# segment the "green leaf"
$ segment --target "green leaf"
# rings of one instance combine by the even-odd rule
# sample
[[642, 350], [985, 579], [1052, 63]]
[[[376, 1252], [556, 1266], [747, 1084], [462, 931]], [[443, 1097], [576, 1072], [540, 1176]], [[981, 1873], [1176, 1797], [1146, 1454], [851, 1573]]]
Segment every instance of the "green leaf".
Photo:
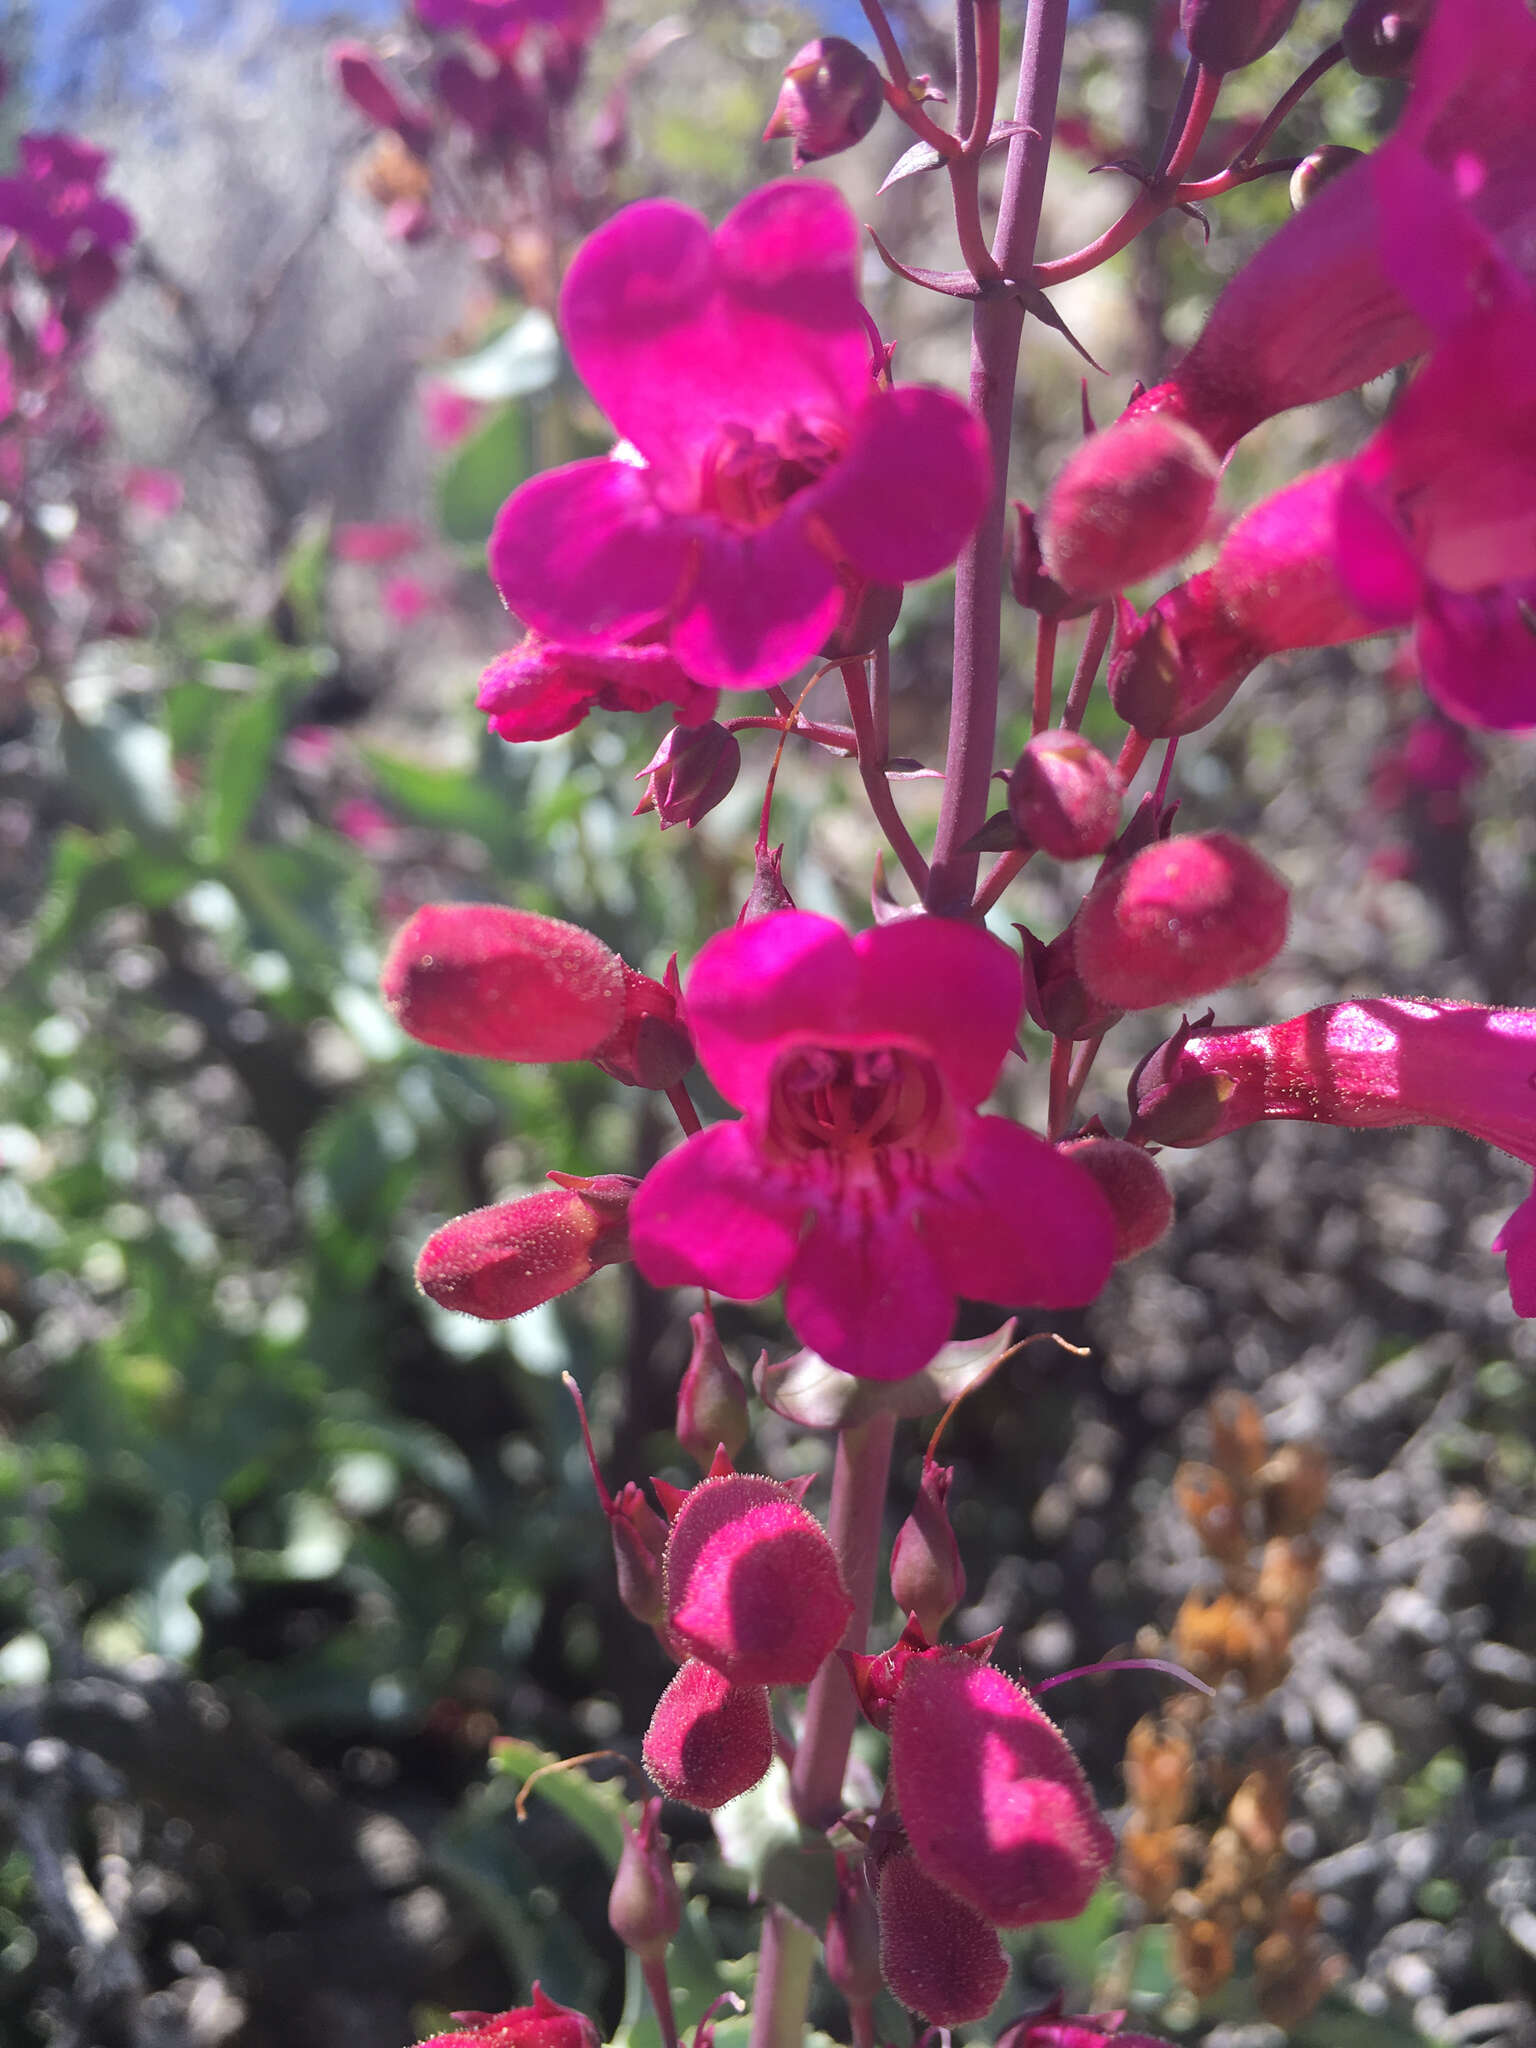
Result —
[[502, 502], [533, 472], [531, 421], [526, 404], [518, 399], [502, 408], [462, 444], [439, 477], [437, 493], [439, 526], [447, 538], [466, 547], [480, 546], [487, 540]]
[[543, 310], [528, 309], [494, 340], [472, 355], [441, 367], [436, 373], [444, 384], [467, 398], [485, 403], [496, 403], [541, 392], [554, 383], [561, 368], [561, 349], [555, 324]]
[[265, 782], [283, 726], [279, 690], [268, 681], [247, 697], [237, 698], [228, 707], [217, 725], [208, 764], [203, 820], [213, 858], [225, 860], [243, 838]]
[[[621, 1819], [629, 1809], [622, 1778], [596, 1783], [579, 1769], [549, 1770], [534, 1789], [586, 1835], [611, 1870], [616, 1868], [623, 1845]], [[492, 1767], [521, 1787], [538, 1770], [561, 1760], [524, 1739], [500, 1738], [492, 1745]]]
[[299, 637], [312, 643], [323, 637], [326, 581], [330, 557], [331, 523], [328, 515], [308, 516], [302, 523], [283, 564], [282, 585], [293, 614]]
[[125, 826], [138, 837], [167, 842], [175, 833], [182, 817], [167, 734], [122, 700], [114, 700], [94, 719], [68, 718], [63, 727], [63, 753], [67, 775], [99, 811], [104, 824]]
[[761, 1782], [715, 1814], [714, 1827], [724, 1861], [747, 1876], [753, 1895], [784, 1906], [806, 1925], [819, 1932], [825, 1925], [836, 1899], [835, 1858], [825, 1836], [803, 1831], [793, 1811], [788, 1773], [777, 1759]]

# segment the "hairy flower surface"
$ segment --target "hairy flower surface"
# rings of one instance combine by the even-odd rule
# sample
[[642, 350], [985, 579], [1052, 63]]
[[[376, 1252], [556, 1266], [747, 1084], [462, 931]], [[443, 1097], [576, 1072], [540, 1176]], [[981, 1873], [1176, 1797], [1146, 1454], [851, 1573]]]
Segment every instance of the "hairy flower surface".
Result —
[[816, 651], [843, 615], [848, 578], [898, 585], [947, 567], [977, 522], [988, 494], [989, 466], [982, 428], [956, 397], [936, 390], [875, 388], [868, 327], [856, 290], [858, 227], [842, 198], [829, 186], [781, 180], [753, 194], [712, 234], [702, 217], [667, 199], [629, 206], [588, 240], [572, 265], [561, 296], [562, 325], [576, 369], [625, 442], [624, 454], [568, 465], [530, 480], [502, 508], [490, 546], [491, 571], [508, 605], [536, 632], [579, 651], [657, 635], [696, 683], [740, 688], [786, 678]]
[[899, 1378], [921, 1369], [949, 1337], [957, 1295], [1014, 1305], [1069, 1306], [1093, 1299], [1113, 1261], [1114, 1227], [1106, 1202], [1087, 1176], [1033, 1134], [1002, 1118], [976, 1115], [1012, 1043], [1023, 1000], [1018, 962], [1000, 942], [974, 927], [936, 918], [907, 919], [852, 936], [829, 919], [789, 910], [715, 936], [700, 955], [687, 986], [689, 1022], [709, 1077], [744, 1116], [694, 1135], [647, 1175], [631, 1209], [632, 1249], [642, 1271], [657, 1284], [700, 1284], [748, 1300], [785, 1285], [785, 1312], [798, 1335], [833, 1366], [864, 1377]]
[[494, 659], [482, 674], [476, 706], [487, 714], [490, 731], [509, 741], [545, 740], [575, 729], [592, 709], [645, 713], [665, 703], [676, 707], [681, 724], [691, 727], [712, 719], [719, 695], [686, 675], [664, 645], [656, 643], [622, 643], [576, 648], [529, 633], [519, 644]]

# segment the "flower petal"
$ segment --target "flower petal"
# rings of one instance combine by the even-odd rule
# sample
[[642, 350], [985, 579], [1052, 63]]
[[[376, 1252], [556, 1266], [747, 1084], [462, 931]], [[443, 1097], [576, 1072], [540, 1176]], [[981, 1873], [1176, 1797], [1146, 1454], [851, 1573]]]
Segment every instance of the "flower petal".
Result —
[[1492, 1249], [1506, 1258], [1509, 1289], [1516, 1314], [1524, 1318], [1536, 1317], [1536, 1191], [1511, 1213], [1493, 1242]]
[[1469, 594], [1452, 593], [1430, 585], [1417, 621], [1416, 646], [1424, 688], [1451, 717], [1484, 729], [1519, 732], [1536, 728], [1536, 582]]
[[958, 1166], [940, 1181], [919, 1216], [919, 1230], [948, 1286], [957, 1294], [1010, 1306], [1073, 1307], [1092, 1301], [1108, 1280], [1115, 1253], [1115, 1222], [1103, 1194], [1084, 1171], [1034, 1134], [1000, 1117], [974, 1119]]
[[588, 648], [633, 636], [666, 618], [682, 587], [694, 553], [688, 525], [659, 510], [646, 472], [629, 464], [600, 457], [565, 466], [531, 479], [512, 494], [499, 513], [488, 548], [489, 570], [505, 602], [525, 624], [550, 639]]
[[727, 688], [750, 688], [787, 679], [815, 653], [838, 623], [845, 595], [828, 560], [807, 540], [804, 519], [792, 511], [759, 532], [738, 533], [720, 522], [701, 523], [697, 573], [687, 605], [672, 628], [669, 641], [680, 664], [701, 682]]
[[928, 1364], [949, 1339], [956, 1305], [953, 1291], [942, 1278], [933, 1257], [904, 1220], [877, 1215], [851, 1200], [821, 1210], [790, 1271], [785, 1294], [785, 1314], [798, 1337], [831, 1365], [854, 1376], [885, 1380], [906, 1378]]
[[852, 941], [859, 964], [858, 995], [847, 1026], [860, 1040], [882, 1044], [911, 1040], [935, 1060], [957, 1104], [972, 1108], [990, 1093], [1017, 1029], [1024, 999], [1020, 962], [1005, 944], [986, 931], [950, 918], [907, 918], [862, 932]]
[[737, 1299], [754, 1300], [774, 1290], [783, 1280], [797, 1252], [804, 1207], [766, 1184], [762, 1161], [740, 1123], [720, 1123], [694, 1136], [652, 1168], [630, 1202], [631, 1252], [640, 1271], [655, 1285], [700, 1284]]
[[982, 517], [991, 487], [991, 464], [987, 441], [979, 421], [959, 399], [947, 392], [921, 386], [874, 393], [860, 409], [846, 454], [807, 495], [807, 501], [853, 566], [872, 581], [897, 584], [935, 574], [952, 563]]
[[751, 1116], [765, 1115], [770, 1073], [787, 1046], [833, 1042], [847, 1033], [859, 980], [854, 947], [846, 931], [830, 918], [788, 910], [715, 935], [702, 950], [689, 977], [686, 994], [688, 1020], [700, 1059], [720, 1093]]
[[669, 503], [692, 509], [702, 455], [726, 422], [752, 430], [768, 427], [792, 411], [809, 421], [844, 420], [870, 387], [870, 350], [856, 291], [857, 226], [841, 196], [829, 185], [783, 179], [760, 190], [736, 208], [713, 238], [703, 217], [669, 200], [644, 201], [625, 209], [587, 241], [572, 264], [561, 299], [561, 324], [578, 371], [614, 426], [646, 456]]

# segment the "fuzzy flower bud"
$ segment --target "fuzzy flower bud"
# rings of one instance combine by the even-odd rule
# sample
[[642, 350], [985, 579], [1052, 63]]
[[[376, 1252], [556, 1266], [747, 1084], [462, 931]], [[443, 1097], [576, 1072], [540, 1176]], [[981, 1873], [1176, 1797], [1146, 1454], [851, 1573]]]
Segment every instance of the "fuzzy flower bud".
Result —
[[669, 1854], [658, 1832], [662, 1801], [654, 1798], [645, 1804], [638, 1830], [631, 1827], [627, 1818], [622, 1818], [623, 1845], [608, 1900], [608, 1923], [622, 1944], [642, 1961], [660, 1961], [681, 1925], [682, 1902]]
[[672, 1523], [664, 1562], [668, 1628], [680, 1644], [738, 1686], [807, 1684], [843, 1636], [854, 1610], [828, 1537], [787, 1486], [769, 1478], [731, 1473], [703, 1481], [686, 1495]]
[[645, 792], [633, 815], [638, 816], [654, 812], [663, 831], [677, 824], [693, 827], [729, 794], [740, 770], [741, 750], [735, 735], [715, 721], [699, 725], [672, 727], [650, 761], [634, 778], [647, 780]]
[[415, 1274], [419, 1288], [442, 1307], [485, 1320], [504, 1320], [523, 1313], [574, 1288], [603, 1266], [628, 1258], [627, 1204], [639, 1181], [623, 1174], [585, 1177], [551, 1174], [560, 1187], [466, 1213], [433, 1232], [419, 1255]]
[[1103, 1000], [1132, 1010], [1188, 1000], [1256, 972], [1274, 958], [1285, 941], [1289, 895], [1283, 882], [1258, 856], [1231, 835], [1215, 832], [1158, 842], [1100, 875], [1074, 920], [1076, 964], [1089, 991]]
[[692, 1659], [682, 1665], [658, 1701], [643, 1742], [642, 1756], [647, 1771], [666, 1796], [706, 1811], [713, 1811], [761, 1782], [774, 1758], [774, 1739], [768, 1692], [763, 1686], [735, 1686], [710, 1666]]
[[668, 968], [665, 981], [660, 983], [623, 962], [623, 1017], [616, 1031], [590, 1054], [594, 1064], [609, 1076], [631, 1086], [666, 1089], [680, 1082], [695, 1062], [693, 1043], [682, 1014], [675, 955]]
[[1224, 709], [1265, 652], [1224, 612], [1208, 571], [1168, 591], [1146, 614], [1139, 617], [1126, 601], [1120, 600], [1114, 651], [1106, 678], [1110, 699], [1119, 717], [1145, 738], [1173, 738], [1205, 727]]
[[1057, 859], [1072, 860], [1100, 853], [1110, 844], [1118, 828], [1123, 786], [1113, 764], [1091, 743], [1072, 731], [1049, 731], [1030, 739], [1008, 779], [1008, 811], [1022, 841]]
[[425, 156], [432, 145], [432, 123], [425, 109], [407, 99], [368, 46], [355, 40], [333, 44], [328, 54], [329, 65], [342, 92], [373, 126], [396, 134], [416, 156]]
[[1065, 1143], [1060, 1149], [1077, 1164], [1090, 1173], [1106, 1198], [1116, 1222], [1116, 1262], [1128, 1259], [1159, 1241], [1173, 1221], [1173, 1197], [1165, 1179], [1152, 1157], [1141, 1146], [1105, 1136], [1089, 1135]]
[[891, 1771], [897, 1804], [914, 1854], [925, 1872], [996, 1926], [1013, 1927], [1073, 1918], [1085, 1908], [1114, 1853], [1114, 1838], [1097, 1811], [1083, 1772], [1066, 1740], [1023, 1688], [992, 1667], [962, 1655], [910, 1660], [891, 1714]]
[[1040, 538], [1045, 571], [1072, 596], [1094, 599], [1110, 596], [1189, 551], [1202, 538], [1212, 515], [1221, 466], [1207, 439], [1168, 413], [1147, 412], [1122, 419], [1106, 433], [1091, 435], [1071, 457], [1056, 480], [1044, 512]]
[[380, 977], [384, 999], [404, 1030], [418, 1041], [458, 1054], [525, 1062], [562, 1061], [588, 1057], [624, 1024], [626, 1011], [625, 965], [593, 934], [558, 919], [497, 905], [437, 904], [420, 908], [395, 937]]
[[1346, 60], [1358, 74], [1375, 77], [1400, 77], [1410, 68], [1431, 9], [1432, 0], [1355, 0], [1340, 35]]
[[859, 48], [842, 37], [832, 36], [815, 39], [797, 52], [787, 67], [775, 107], [762, 139], [791, 139], [795, 169], [852, 148], [868, 134], [876, 122], [884, 100], [884, 81], [878, 68]]
[[1124, 1008], [1105, 1004], [1090, 992], [1076, 968], [1072, 925], [1047, 944], [1021, 925], [1026, 1011], [1032, 1022], [1055, 1037], [1078, 1041], [1102, 1035], [1124, 1016]]
[[743, 1383], [727, 1359], [711, 1313], [705, 1309], [689, 1317], [694, 1346], [678, 1391], [676, 1433], [680, 1444], [704, 1471], [709, 1471], [721, 1446], [733, 1461], [745, 1445], [749, 1432], [748, 1404]]
[[1008, 1977], [1009, 1963], [992, 1925], [978, 1912], [925, 1872], [909, 1847], [902, 1844], [880, 1858], [875, 1882], [880, 1929], [881, 1968], [888, 1988], [903, 2005], [935, 2026], [951, 2027], [982, 2019], [996, 2002]]
[[493, 2015], [480, 2012], [454, 2013], [462, 2028], [424, 2040], [417, 2048], [599, 2048], [601, 2037], [595, 2023], [584, 2014], [561, 2005], [544, 1994], [538, 1982], [533, 1983], [532, 2005]]
[[893, 1598], [901, 1611], [915, 1616], [929, 1642], [935, 1642], [945, 1621], [964, 1598], [966, 1579], [958, 1547], [947, 1513], [947, 1500], [953, 1479], [953, 1467], [939, 1467], [930, 1456], [924, 1460], [917, 1501], [896, 1535], [891, 1556], [890, 1579]]
[[865, 1865], [840, 1852], [836, 1855], [837, 1897], [825, 1931], [824, 1962], [828, 1978], [850, 2003], [867, 2003], [879, 1995], [883, 1982], [880, 1964], [880, 1935], [878, 1915]]
[[1044, 571], [1037, 517], [1025, 503], [1016, 499], [1013, 503], [1018, 519], [1009, 557], [1010, 585], [1014, 598], [1023, 607], [1049, 619], [1072, 619], [1091, 609], [1091, 601], [1073, 598]]
[[1224, 74], [1246, 67], [1275, 47], [1290, 28], [1301, 0], [1181, 0], [1180, 25], [1191, 57], [1208, 70]]

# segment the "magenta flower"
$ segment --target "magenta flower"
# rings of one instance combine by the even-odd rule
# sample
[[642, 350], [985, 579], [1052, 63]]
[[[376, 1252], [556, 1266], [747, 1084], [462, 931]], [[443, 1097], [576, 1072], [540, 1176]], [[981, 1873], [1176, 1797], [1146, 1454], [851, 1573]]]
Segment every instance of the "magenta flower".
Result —
[[608, 458], [577, 462], [530, 480], [503, 506], [490, 545], [490, 568], [506, 602], [538, 634], [582, 651], [644, 636], [664, 639], [686, 673], [702, 684], [741, 688], [785, 679], [814, 654], [841, 619], [851, 582], [905, 583], [948, 566], [980, 517], [990, 486], [990, 462], [981, 426], [953, 395], [923, 388], [876, 389], [871, 372], [870, 331], [856, 292], [858, 227], [838, 192], [821, 184], [780, 180], [742, 202], [713, 236], [700, 216], [668, 200], [631, 205], [589, 239], [573, 263], [562, 292], [562, 325], [575, 366], [628, 447]]
[[[1260, 1120], [1303, 1120], [1354, 1128], [1426, 1125], [1460, 1129], [1536, 1167], [1536, 1011], [1492, 1009], [1470, 1003], [1380, 998], [1330, 1004], [1274, 1025], [1234, 1031], [1192, 1031], [1186, 1026], [1145, 1061], [1132, 1082], [1133, 1138], [1178, 1147], [1195, 1147]], [[1511, 1292], [1517, 1314], [1536, 1315], [1536, 1199], [1535, 1195], [1514, 1212], [1494, 1244], [1508, 1259]]]
[[1023, 1000], [1018, 962], [1000, 942], [973, 926], [929, 917], [900, 921], [852, 936], [827, 918], [787, 910], [712, 938], [688, 981], [688, 1015], [699, 1055], [715, 1085], [744, 1115], [692, 1136], [648, 1174], [630, 1209], [635, 1262], [655, 1284], [699, 1284], [747, 1300], [784, 1286], [786, 1315], [803, 1342], [844, 1372], [894, 1380], [921, 1369], [949, 1337], [957, 1296], [1051, 1308], [1087, 1303], [1104, 1286], [1114, 1255], [1114, 1225], [1106, 1202], [1088, 1176], [1036, 1136], [1003, 1118], [977, 1115], [1012, 1043]]
[[697, 726], [713, 719], [719, 692], [692, 680], [661, 643], [612, 643], [575, 647], [528, 634], [520, 643], [493, 660], [482, 674], [476, 704], [488, 717], [490, 731], [511, 742], [545, 739], [574, 730], [592, 709], [645, 713], [664, 704], [674, 706], [679, 724]]
[[122, 205], [100, 194], [98, 187], [108, 160], [105, 153], [79, 138], [63, 133], [23, 134], [18, 143], [20, 174], [0, 179], [0, 229], [10, 228], [28, 242], [35, 260], [43, 267], [74, 265], [88, 258], [106, 264], [136, 233], [134, 218]]

